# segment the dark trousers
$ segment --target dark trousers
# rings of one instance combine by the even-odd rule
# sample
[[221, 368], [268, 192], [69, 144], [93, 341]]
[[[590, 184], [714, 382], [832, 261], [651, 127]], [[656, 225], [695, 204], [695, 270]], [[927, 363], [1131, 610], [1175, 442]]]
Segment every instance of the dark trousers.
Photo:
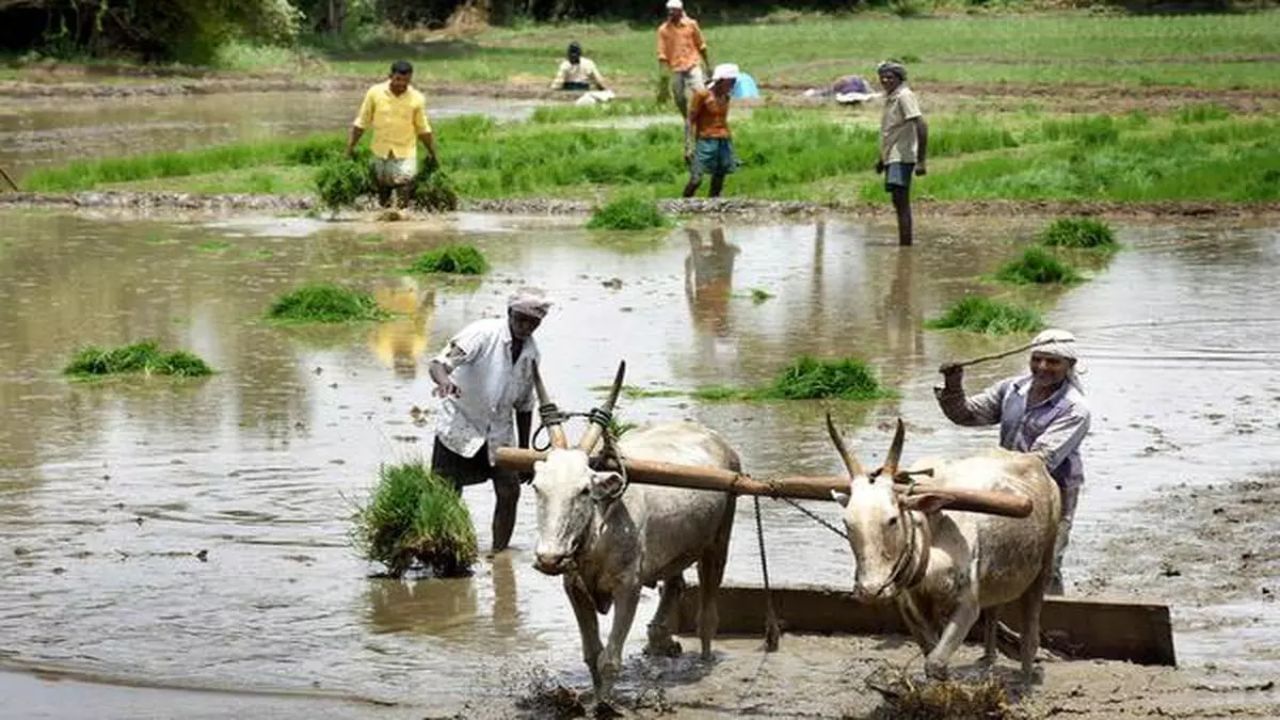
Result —
[[431, 465], [432, 472], [452, 482], [460, 494], [463, 487], [492, 480], [496, 497], [492, 526], [493, 542], [493, 552], [500, 552], [508, 547], [515, 525], [517, 505], [520, 493], [520, 485], [515, 473], [491, 465], [488, 460], [488, 446], [484, 444], [473, 457], [464, 457], [447, 448], [437, 436], [434, 442]]

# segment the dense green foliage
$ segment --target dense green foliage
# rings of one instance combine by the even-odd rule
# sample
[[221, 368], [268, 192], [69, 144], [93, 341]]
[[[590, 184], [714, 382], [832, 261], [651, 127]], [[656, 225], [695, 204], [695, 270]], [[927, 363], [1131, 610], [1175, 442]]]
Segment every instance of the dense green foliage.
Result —
[[384, 319], [390, 314], [378, 306], [373, 297], [367, 293], [351, 290], [335, 285], [320, 283], [305, 285], [277, 299], [268, 310], [268, 317], [274, 320], [299, 323], [336, 323], [360, 321], [374, 321]]
[[896, 394], [881, 385], [873, 370], [865, 362], [856, 359], [822, 360], [807, 356], [802, 356], [784, 369], [772, 383], [760, 387], [743, 389], [724, 386], [704, 386], [691, 393], [694, 398], [709, 401], [745, 400], [749, 401], [830, 399], [866, 401], [892, 397]]
[[1109, 248], [1117, 245], [1112, 229], [1103, 221], [1087, 218], [1061, 218], [1053, 222], [1041, 233], [1040, 238], [1045, 245], [1058, 247], [1092, 249], [1097, 248]]
[[1044, 328], [1044, 323], [1039, 313], [1031, 309], [999, 302], [981, 296], [968, 296], [948, 309], [941, 317], [925, 322], [925, 327], [932, 329], [954, 329], [992, 335], [1036, 332]]
[[80, 377], [89, 377], [119, 374], [140, 373], [148, 375], [167, 375], [185, 377], [196, 377], [210, 375], [213, 371], [202, 359], [188, 352], [182, 351], [162, 352], [155, 341], [144, 341], [135, 344], [111, 349], [104, 349], [92, 346], [80, 349], [69, 364], [63, 369], [64, 374]]
[[483, 254], [476, 248], [470, 245], [450, 244], [423, 253], [409, 269], [412, 273], [441, 273], [471, 275], [479, 275], [485, 273], [489, 266]]
[[1072, 266], [1041, 247], [1030, 247], [1018, 258], [1010, 261], [1000, 267], [994, 276], [1000, 281], [1015, 284], [1073, 284], [1082, 281], [1083, 277]]
[[477, 558], [477, 543], [471, 518], [467, 507], [450, 482], [434, 475], [420, 462], [380, 467], [379, 481], [367, 503], [354, 516], [353, 540], [365, 558], [383, 565], [390, 576], [399, 577], [415, 565], [432, 569], [440, 576], [465, 575]]
[[598, 229], [625, 230], [642, 230], [669, 226], [671, 222], [670, 218], [663, 214], [652, 200], [633, 194], [626, 194], [595, 210], [587, 224], [587, 228]]

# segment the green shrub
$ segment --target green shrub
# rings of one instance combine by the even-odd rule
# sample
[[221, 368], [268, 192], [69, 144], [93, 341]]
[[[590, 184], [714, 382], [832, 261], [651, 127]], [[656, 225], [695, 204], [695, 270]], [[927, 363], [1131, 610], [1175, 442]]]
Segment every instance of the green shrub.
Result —
[[865, 362], [856, 359], [822, 360], [807, 356], [803, 356], [784, 369], [771, 384], [755, 388], [739, 389], [717, 385], [698, 388], [691, 394], [695, 398], [708, 401], [741, 400], [793, 400], [834, 399], [858, 401], [874, 400], [894, 396], [894, 392], [881, 385], [874, 372]]
[[269, 318], [280, 321], [304, 323], [308, 322], [335, 323], [386, 319], [389, 313], [378, 306], [373, 297], [367, 293], [347, 289], [336, 285], [319, 283], [303, 286], [277, 299], [272, 305], [268, 313]]
[[1117, 244], [1112, 230], [1106, 223], [1092, 218], [1060, 218], [1052, 223], [1041, 233], [1040, 238], [1045, 245], [1058, 247], [1077, 248], [1100, 248], [1115, 247]]
[[379, 482], [366, 505], [358, 509], [354, 517], [353, 540], [365, 559], [382, 564], [390, 576], [399, 577], [415, 565], [434, 570], [438, 576], [466, 575], [477, 558], [477, 542], [470, 514], [460, 495], [449, 482], [433, 474], [420, 462], [380, 467]]
[[1037, 332], [1045, 326], [1039, 314], [1032, 309], [1001, 303], [984, 297], [969, 296], [952, 306], [940, 317], [926, 322], [925, 327], [932, 329], [955, 329], [978, 333], [994, 335]]
[[214, 371], [200, 358], [186, 351], [162, 352], [156, 342], [149, 340], [126, 346], [112, 349], [103, 349], [91, 346], [80, 349], [69, 364], [63, 369], [64, 374], [81, 377], [101, 376], [114, 374], [141, 373], [148, 375], [167, 375], [183, 377], [197, 377], [210, 375]]
[[996, 273], [996, 279], [1003, 282], [1015, 284], [1073, 284], [1082, 281], [1083, 277], [1072, 267], [1041, 247], [1031, 247], [1026, 249], [1021, 257], [1005, 264]]
[[482, 253], [473, 246], [452, 244], [423, 253], [409, 269], [412, 273], [442, 273], [472, 275], [480, 275], [488, 270], [488, 264]]
[[586, 226], [590, 229], [637, 230], [665, 227], [671, 225], [671, 220], [659, 210], [655, 202], [637, 195], [630, 194], [622, 196], [595, 210]]

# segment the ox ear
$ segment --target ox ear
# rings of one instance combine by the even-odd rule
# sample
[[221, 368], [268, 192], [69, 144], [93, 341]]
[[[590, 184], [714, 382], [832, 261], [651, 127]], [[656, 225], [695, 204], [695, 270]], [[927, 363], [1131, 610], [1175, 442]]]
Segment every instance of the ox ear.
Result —
[[597, 502], [608, 502], [619, 497], [625, 488], [622, 476], [616, 472], [596, 472], [592, 474], [591, 489], [591, 498]]
[[831, 490], [831, 498], [843, 507], [847, 507], [850, 499], [850, 494], [840, 492], [835, 490]]
[[954, 498], [949, 495], [943, 494], [926, 492], [921, 494], [909, 495], [901, 499], [907, 510], [920, 511], [929, 514], [938, 512], [953, 502]]

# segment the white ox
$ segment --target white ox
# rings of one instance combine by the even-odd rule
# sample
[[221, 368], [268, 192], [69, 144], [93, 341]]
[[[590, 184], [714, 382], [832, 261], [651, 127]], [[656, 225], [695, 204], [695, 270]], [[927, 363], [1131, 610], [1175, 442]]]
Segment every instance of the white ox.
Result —
[[[591, 674], [597, 701], [608, 702], [621, 667], [623, 646], [634, 617], [642, 588], [662, 582], [659, 605], [648, 627], [647, 653], [667, 655], [681, 652], [671, 626], [684, 584], [682, 570], [697, 562], [700, 611], [698, 626], [703, 659], [709, 659], [718, 621], [716, 595], [723, 576], [734, 513], [735, 496], [720, 492], [628, 484], [618, 472], [593, 469], [601, 463], [589, 455], [599, 440], [622, 383], [623, 365], [603, 410], [606, 415], [595, 418], [577, 448], [568, 448], [562, 429], [543, 415], [553, 442], [545, 460], [536, 463], [533, 482], [539, 513], [535, 568], [548, 575], [563, 575], [565, 589], [577, 620], [583, 644], [583, 657]], [[695, 423], [673, 422], [647, 426], [626, 432], [617, 445], [622, 457], [740, 470], [738, 455], [717, 433]], [[614, 616], [606, 647], [601, 645], [597, 614], [607, 613], [612, 605]], [[543, 408], [551, 405], [535, 369], [535, 382]]]
[[[1051, 574], [1055, 539], [1061, 511], [1059, 490], [1038, 457], [1001, 450], [952, 462], [919, 464], [910, 471], [898, 472], [904, 433], [900, 420], [885, 466], [868, 474], [848, 450], [828, 415], [828, 430], [851, 476], [850, 494], [835, 497], [845, 506], [844, 519], [856, 563], [855, 593], [867, 599], [895, 598], [903, 619], [926, 654], [925, 672], [932, 678], [946, 677], [948, 660], [981, 616], [984, 621], [984, 665], [996, 661], [997, 608], [1012, 603], [1022, 612], [1021, 660], [1024, 679], [1034, 678], [1034, 660], [1039, 644], [1039, 619], [1046, 585]], [[930, 486], [1016, 493], [1032, 500], [1032, 514], [1024, 519], [944, 509], [949, 499], [942, 493], [903, 494], [893, 487], [928, 472], [932, 470]]]

